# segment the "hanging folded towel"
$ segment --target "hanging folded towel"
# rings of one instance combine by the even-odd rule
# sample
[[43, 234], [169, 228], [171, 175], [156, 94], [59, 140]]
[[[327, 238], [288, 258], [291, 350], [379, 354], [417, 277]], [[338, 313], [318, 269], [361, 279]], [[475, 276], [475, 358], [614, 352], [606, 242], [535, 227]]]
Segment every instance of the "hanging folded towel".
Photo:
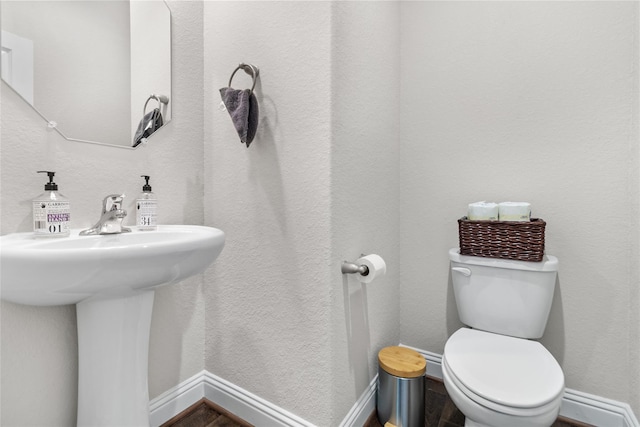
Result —
[[135, 147], [141, 143], [143, 138], [148, 138], [152, 134], [158, 129], [163, 126], [163, 120], [162, 115], [159, 108], [155, 108], [150, 112], [145, 114], [139, 124], [134, 137], [133, 147]]
[[[146, 101], [143, 108], [143, 117], [139, 123], [138, 127], [134, 136], [132, 147], [135, 147], [141, 143], [143, 139], [147, 138], [158, 129], [163, 126], [164, 122], [161, 109], [164, 105], [166, 113], [166, 107], [169, 102], [169, 97], [162, 95], [151, 94]], [[158, 100], [158, 107], [148, 113], [146, 113], [148, 103], [152, 99]]]
[[[256, 135], [259, 118], [259, 109], [257, 100], [253, 92], [259, 72], [258, 68], [250, 64], [240, 64], [232, 74], [229, 83], [229, 87], [221, 88], [220, 92], [222, 100], [232, 120], [234, 126], [240, 138], [241, 143], [245, 143], [248, 148]], [[234, 75], [241, 68], [253, 78], [253, 85], [251, 89], [236, 90], [231, 87], [231, 83]]]
[[240, 138], [241, 143], [245, 143], [248, 148], [256, 134], [258, 122], [258, 105], [256, 97], [249, 89], [239, 90], [228, 87], [220, 89], [221, 96], [225, 106], [230, 115], [235, 128]]

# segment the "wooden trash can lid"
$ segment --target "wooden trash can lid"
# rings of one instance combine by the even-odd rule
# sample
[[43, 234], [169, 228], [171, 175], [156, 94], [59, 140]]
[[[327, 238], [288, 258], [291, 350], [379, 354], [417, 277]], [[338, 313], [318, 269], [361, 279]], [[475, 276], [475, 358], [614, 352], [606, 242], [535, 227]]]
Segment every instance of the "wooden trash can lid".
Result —
[[408, 378], [413, 378], [422, 376], [426, 371], [426, 361], [422, 355], [415, 351], [406, 347], [394, 346], [386, 347], [379, 351], [378, 356], [378, 361], [381, 368], [386, 372], [397, 377]]

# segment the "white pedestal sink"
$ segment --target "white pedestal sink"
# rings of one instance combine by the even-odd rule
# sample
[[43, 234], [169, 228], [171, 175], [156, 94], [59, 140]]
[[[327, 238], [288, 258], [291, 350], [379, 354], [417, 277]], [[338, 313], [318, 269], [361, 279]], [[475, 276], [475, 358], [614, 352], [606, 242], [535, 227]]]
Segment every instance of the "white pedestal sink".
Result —
[[78, 236], [79, 230], [72, 230], [70, 237], [54, 239], [35, 239], [31, 233], [17, 233], [0, 237], [1, 289], [0, 297], [4, 300], [27, 305], [53, 305], [76, 304], [77, 312], [79, 359], [78, 426], [149, 426], [147, 373], [149, 334], [155, 287], [175, 283], [205, 270], [217, 257], [224, 246], [225, 236], [222, 231], [211, 227], [184, 225], [159, 226], [156, 231], [140, 231], [134, 228], [131, 233], [90, 236]]

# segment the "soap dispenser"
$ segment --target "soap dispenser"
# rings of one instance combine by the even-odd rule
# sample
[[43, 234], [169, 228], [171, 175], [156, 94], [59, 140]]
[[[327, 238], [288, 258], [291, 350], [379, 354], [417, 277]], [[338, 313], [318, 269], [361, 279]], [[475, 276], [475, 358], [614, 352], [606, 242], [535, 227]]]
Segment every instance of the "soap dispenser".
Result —
[[150, 176], [142, 175], [146, 182], [142, 189], [142, 192], [136, 200], [136, 224], [139, 230], [155, 230], [157, 227], [157, 200], [149, 183]]
[[47, 173], [50, 181], [44, 185], [45, 192], [33, 200], [33, 214], [34, 236], [39, 237], [66, 237], [70, 235], [70, 203], [68, 199], [58, 192], [58, 185], [52, 180], [56, 172], [48, 171], [37, 171], [37, 173]]

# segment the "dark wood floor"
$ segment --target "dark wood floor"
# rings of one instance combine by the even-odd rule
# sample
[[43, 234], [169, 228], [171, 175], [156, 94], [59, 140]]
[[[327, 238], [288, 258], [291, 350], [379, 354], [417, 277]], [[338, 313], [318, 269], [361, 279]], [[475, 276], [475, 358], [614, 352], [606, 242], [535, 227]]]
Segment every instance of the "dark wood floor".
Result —
[[254, 427], [246, 422], [205, 399], [203, 399], [172, 419], [163, 424], [161, 427]]
[[[427, 377], [425, 383], [425, 427], [464, 427], [465, 417], [455, 406], [449, 397], [443, 383], [438, 379]], [[253, 427], [252, 425], [208, 401], [203, 399], [172, 419], [160, 427]], [[586, 424], [567, 419], [559, 418], [551, 427], [593, 427]], [[375, 410], [363, 427], [383, 427], [377, 418]]]

